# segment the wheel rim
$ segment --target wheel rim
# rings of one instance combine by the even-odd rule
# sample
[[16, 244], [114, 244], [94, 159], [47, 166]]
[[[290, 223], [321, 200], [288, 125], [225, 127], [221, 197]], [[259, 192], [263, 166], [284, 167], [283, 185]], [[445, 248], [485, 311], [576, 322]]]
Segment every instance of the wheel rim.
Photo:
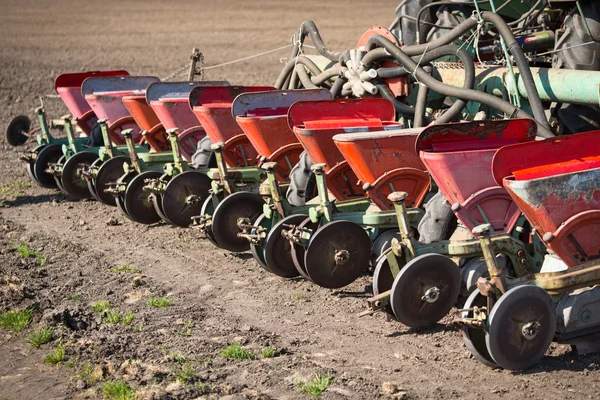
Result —
[[291, 244], [287, 239], [282, 236], [282, 231], [287, 229], [286, 225], [297, 225], [306, 219], [306, 215], [298, 214], [294, 214], [286, 217], [277, 222], [271, 229], [268, 234], [264, 244], [264, 253], [265, 261], [270, 272], [283, 278], [293, 278], [298, 276], [299, 274], [293, 263], [291, 255]]
[[460, 274], [457, 265], [448, 257], [438, 254], [426, 254], [417, 257], [406, 264], [395, 279], [392, 288], [390, 302], [396, 318], [403, 324], [413, 328], [419, 328], [433, 325], [446, 316], [457, 301], [460, 291]]
[[546, 291], [541, 288], [534, 286], [525, 285], [512, 288], [499, 298], [489, 316], [488, 331], [486, 338], [486, 345], [489, 353], [495, 362], [502, 368], [512, 370], [524, 370], [537, 363], [549, 347], [556, 332], [556, 317], [552, 300]]
[[33, 169], [36, 180], [40, 186], [47, 188], [58, 188], [53, 175], [46, 173], [45, 171], [50, 163], [56, 163], [63, 155], [62, 150], [62, 146], [58, 145], [48, 145], [43, 148], [40, 151], [37, 155]]
[[117, 206], [116, 195], [105, 191], [107, 184], [116, 182], [123, 177], [124, 171], [123, 164], [130, 161], [129, 157], [123, 156], [117, 156], [119, 157], [114, 157], [105, 161], [100, 167], [93, 183], [100, 201], [104, 204], [111, 206]]
[[[97, 192], [96, 187], [94, 183], [94, 179], [95, 178], [91, 177], [87, 179], [86, 183], [89, 191], [93, 198], [100, 202], [102, 202]], [[100, 158], [98, 158], [91, 164], [90, 168], [93, 169], [99, 169], [103, 162]]]
[[146, 179], [153, 179], [160, 178], [161, 173], [156, 171], [146, 171], [135, 176], [129, 183], [125, 192], [124, 199], [125, 210], [131, 219], [136, 222], [147, 225], [159, 222], [161, 219], [155, 209], [151, 197], [150, 199], [151, 193], [144, 189]]
[[237, 237], [240, 230], [238, 226], [238, 218], [246, 218], [253, 222], [263, 211], [264, 200], [260, 196], [254, 193], [246, 192], [238, 192], [230, 195], [221, 201], [215, 209], [212, 218], [212, 232], [219, 247], [234, 252], [242, 252], [250, 250], [250, 244], [247, 239]]
[[[265, 261], [264, 256], [264, 250], [261, 246], [251, 243], [250, 246], [250, 251], [253, 257], [262, 268], [270, 272], [271, 272], [268, 267]], [[254, 221], [253, 226], [262, 226], [268, 229], [270, 228], [271, 219], [267, 219], [264, 213], [263, 213]], [[251, 234], [256, 234], [256, 228], [251, 229]]]
[[[484, 330], [471, 327], [465, 325], [462, 329], [464, 334], [463, 337], [465, 344], [474, 357], [485, 365], [493, 368], [497, 367], [497, 365], [492, 358], [487, 349], [486, 342], [486, 334]], [[474, 290], [469, 296], [464, 306], [465, 309], [470, 309], [474, 307], [483, 307], [487, 306], [487, 297], [483, 296], [478, 290]], [[464, 318], [473, 318], [472, 312], [468, 311], [463, 311], [461, 317]]]
[[305, 267], [309, 276], [314, 283], [325, 288], [341, 288], [351, 283], [364, 273], [368, 269], [370, 256], [371, 242], [366, 232], [360, 225], [346, 221], [334, 221], [319, 228], [312, 237], [306, 250], [305, 259]]
[[91, 198], [92, 196], [86, 181], [79, 172], [82, 163], [89, 166], [97, 160], [99, 159], [97, 154], [89, 152], [81, 152], [72, 156], [64, 163], [61, 178], [62, 186], [67, 194], [77, 199]]
[[197, 171], [186, 171], [172, 178], [168, 183], [162, 196], [162, 210], [168, 222], [175, 226], [184, 227], [189, 227], [192, 222], [192, 218], [200, 213], [204, 202], [209, 195], [209, 190], [211, 187], [211, 179], [207, 177], [204, 173]]
[[[300, 275], [306, 279], [310, 281], [311, 279], [306, 270], [305, 262], [305, 257], [306, 249], [303, 245], [295, 243], [291, 243], [291, 255], [293, 263]], [[309, 216], [304, 221], [299, 224], [298, 229], [302, 230], [305, 229], [309, 229], [313, 231], [313, 232], [317, 230], [319, 224], [312, 222]]]

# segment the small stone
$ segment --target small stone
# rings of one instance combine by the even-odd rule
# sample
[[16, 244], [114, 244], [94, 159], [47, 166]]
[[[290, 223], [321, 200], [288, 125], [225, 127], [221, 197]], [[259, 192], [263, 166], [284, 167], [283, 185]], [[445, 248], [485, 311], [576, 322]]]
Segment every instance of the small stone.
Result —
[[87, 223], [83, 220], [79, 220], [78, 224], [81, 226], [83, 226]]
[[384, 382], [381, 387], [380, 393], [385, 397], [396, 399], [402, 399], [407, 398], [407, 392], [403, 390], [394, 382]]
[[137, 275], [139, 276], [135, 276], [132, 280], [132, 285], [135, 289], [135, 287], [139, 287], [145, 285], [144, 276], [142, 275]]
[[86, 383], [82, 379], [78, 379], [75, 384], [75, 388], [78, 390], [82, 390], [86, 388]]
[[106, 221], [106, 225], [111, 226], [116, 226], [120, 224], [119, 220], [113, 216], [112, 216]]

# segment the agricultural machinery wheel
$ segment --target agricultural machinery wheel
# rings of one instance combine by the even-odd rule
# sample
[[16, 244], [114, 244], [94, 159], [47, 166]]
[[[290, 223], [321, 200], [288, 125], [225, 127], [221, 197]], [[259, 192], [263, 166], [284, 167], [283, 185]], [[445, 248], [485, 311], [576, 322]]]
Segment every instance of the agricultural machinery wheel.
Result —
[[312, 237], [306, 250], [305, 257], [305, 268], [312, 281], [321, 287], [330, 288], [341, 288], [351, 283], [367, 270], [369, 264], [371, 245], [369, 237], [365, 231], [360, 225], [347, 221], [334, 221], [319, 228]]
[[219, 247], [232, 252], [242, 252], [250, 250], [250, 244], [247, 239], [238, 237], [240, 230], [238, 226], [238, 219], [243, 218], [247, 218], [251, 221], [255, 220], [262, 212], [264, 203], [262, 197], [257, 194], [249, 192], [237, 192], [228, 196], [219, 203], [215, 209], [212, 218], [212, 232]]
[[298, 206], [305, 205], [306, 201], [310, 200], [315, 192], [316, 181], [310, 178], [312, 174], [311, 167], [313, 163], [306, 152], [302, 152], [300, 155], [299, 161], [292, 169], [289, 176], [290, 184], [286, 193], [286, 198], [291, 205]]
[[[466, 347], [472, 354], [475, 358], [485, 365], [493, 368], [498, 367], [488, 352], [486, 344], [486, 334], [484, 330], [472, 327], [465, 326], [463, 328], [463, 336]], [[471, 309], [474, 307], [482, 308], [487, 306], [487, 297], [483, 296], [477, 289], [471, 293], [464, 305], [465, 310]], [[473, 315], [472, 311], [463, 311], [461, 317], [464, 318], [473, 318]]]
[[[132, 219], [127, 212], [125, 205], [124, 197], [124, 193], [120, 193], [116, 194], [113, 194], [116, 206], [128, 219], [132, 220]], [[123, 175], [117, 179], [116, 183], [120, 185], [125, 185], [126, 189], [130, 182], [138, 175], [137, 172], [130, 172]]]
[[198, 215], [206, 198], [209, 196], [209, 190], [211, 187], [211, 180], [205, 173], [194, 170], [190, 170], [179, 174], [172, 178], [168, 183], [162, 196], [162, 210], [168, 222], [175, 226], [184, 227], [189, 227], [192, 221], [192, 217]]
[[552, 300], [548, 293], [543, 289], [536, 286], [526, 285], [512, 288], [503, 295], [494, 306], [489, 316], [488, 331], [486, 338], [487, 349], [495, 362], [502, 368], [512, 370], [524, 370], [537, 363], [549, 347], [556, 332], [557, 323]]
[[450, 206], [439, 191], [427, 203], [425, 207], [426, 211], [418, 226], [419, 238], [419, 242], [426, 244], [438, 241], [449, 239], [453, 233], [457, 226], [457, 219]]
[[45, 172], [49, 164], [53, 163], [57, 163], [59, 159], [63, 156], [62, 147], [63, 146], [55, 144], [53, 145], [48, 145], [41, 149], [37, 155], [33, 169], [36, 180], [40, 186], [47, 188], [57, 188], [54, 176]]
[[159, 178], [162, 174], [157, 171], [146, 171], [139, 174], [132, 179], [127, 186], [124, 196], [124, 203], [126, 212], [133, 221], [143, 224], [149, 225], [160, 221], [161, 219], [155, 209], [151, 197], [150, 199], [151, 193], [144, 189], [146, 179], [154, 179]]
[[[162, 201], [162, 195], [157, 193], [153, 193], [149, 196], [152, 201], [154, 208], [156, 212], [162, 220], [163, 222], [168, 223], [169, 223], [164, 213]], [[168, 174], [162, 174], [160, 178], [159, 179], [163, 182], [168, 182], [170, 179], [172, 177]]]
[[104, 192], [108, 184], [116, 182], [123, 176], [124, 171], [123, 164], [129, 162], [130, 158], [126, 156], [117, 156], [104, 161], [100, 167], [95, 178], [94, 186], [100, 202], [110, 206], [116, 206], [116, 196], [110, 193]]
[[[35, 160], [33, 161], [27, 162], [26, 168], [29, 176], [32, 181], [39, 185], [41, 185], [40, 184], [35, 176], [34, 167], [35, 169]], [[46, 145], [40, 145], [33, 149], [30, 153], [33, 157], [35, 154], [36, 158], [39, 153]]]
[[[209, 195], [203, 204], [199, 215], [202, 216], [210, 215], [211, 217], [214, 213], [213, 195]], [[211, 225], [211, 227], [207, 228], [205, 232], [206, 236], [211, 243], [219, 248], [219, 245], [216, 240], [215, 240]]]
[[[293, 263], [299, 273], [307, 280], [311, 280], [306, 270], [304, 259], [305, 258], [306, 248], [299, 244], [292, 244], [291, 251], [291, 255]], [[309, 229], [313, 231], [313, 232], [318, 229], [318, 223], [313, 223], [310, 217], [306, 217], [304, 221], [298, 225], [298, 229]]]
[[31, 122], [28, 116], [20, 115], [13, 118], [8, 125], [6, 132], [6, 138], [8, 143], [12, 146], [21, 146], [27, 141], [28, 137], [26, 134], [29, 132], [31, 126]]
[[[252, 243], [250, 245], [250, 251], [253, 257], [262, 268], [270, 272], [270, 271], [265, 261], [264, 256], [264, 251], [262, 247]], [[253, 223], [254, 226], [260, 226], [265, 227], [269, 230], [271, 227], [271, 219], [267, 219], [263, 212]], [[252, 234], [256, 234], [256, 228], [253, 228], [250, 233]]]
[[[65, 189], [62, 183], [61, 176], [59, 176], [53, 175], [54, 180], [56, 184], [56, 185], [62, 193], [66, 195], [68, 194]], [[64, 155], [58, 159], [57, 164], [63, 165], [64, 166], [66, 158]]]
[[88, 167], [98, 160], [99, 158], [97, 154], [90, 152], [79, 152], [70, 157], [63, 165], [61, 177], [62, 186], [67, 194], [77, 199], [91, 198], [92, 196], [85, 179], [81, 175], [79, 171], [82, 168]]
[[285, 278], [293, 278], [298, 276], [299, 274], [293, 263], [291, 252], [292, 247], [289, 240], [282, 236], [282, 231], [288, 229], [286, 225], [298, 225], [308, 217], [306, 215], [298, 214], [293, 214], [282, 219], [272, 227], [268, 234], [264, 244], [264, 257], [269, 271], [278, 276]]
[[[374, 296], [380, 295], [380, 294], [392, 289], [394, 278], [391, 271], [388, 261], [386, 257], [382, 257], [376, 265], [374, 271], [372, 283]], [[393, 309], [389, 303], [385, 308], [386, 313], [395, 319], [395, 314], [394, 316]]]
[[433, 325], [447, 315], [456, 302], [460, 293], [461, 285], [459, 269], [455, 263], [449, 257], [438, 254], [426, 254], [417, 257], [407, 263], [395, 279], [392, 288], [390, 301], [394, 314], [399, 321], [405, 325], [414, 328], [419, 328]]
[[[93, 198], [100, 202], [102, 202], [102, 201], [98, 193], [96, 188], [94, 179], [88, 179], [86, 182], [89, 191]], [[99, 157], [91, 164], [90, 168], [95, 169], [99, 169], [103, 163], [103, 159], [102, 161]]]

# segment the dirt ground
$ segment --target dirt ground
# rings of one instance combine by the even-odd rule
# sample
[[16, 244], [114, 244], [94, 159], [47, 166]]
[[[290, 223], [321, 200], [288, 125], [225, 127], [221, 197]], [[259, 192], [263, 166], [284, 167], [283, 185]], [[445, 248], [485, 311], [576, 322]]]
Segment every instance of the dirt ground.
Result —
[[[470, 357], [458, 332], [446, 324], [418, 332], [387, 321], [381, 314], [358, 319], [372, 288], [367, 276], [340, 291], [322, 289], [301, 280], [284, 281], [261, 270], [249, 255], [232, 255], [215, 248], [197, 232], [161, 225], [146, 227], [125, 220], [118, 211], [90, 201], [73, 201], [55, 192], [32, 186], [18, 155], [26, 148], [12, 149], [0, 138], [0, 311], [33, 308], [32, 322], [20, 334], [0, 329], [0, 399], [102, 398], [106, 381], [123, 380], [143, 398], [307, 399], [298, 386], [317, 375], [334, 378], [321, 399], [424, 398], [520, 398], [570, 399], [597, 398], [600, 388], [600, 355], [577, 356], [567, 346], [553, 345], [541, 364], [522, 374], [489, 369]], [[63, 72], [124, 68], [133, 74], [149, 74], [165, 77], [186, 63], [192, 47], [201, 48], [209, 66], [285, 45], [304, 19], [315, 19], [330, 49], [350, 48], [368, 26], [391, 22], [395, 1], [314, 1], [292, 2], [250, 1], [64, 1], [1, 0], [0, 21], [0, 125], [3, 131], [12, 115], [32, 115], [39, 95], [52, 93], [54, 76]], [[286, 50], [257, 59], [208, 71], [206, 79], [225, 79], [237, 84], [273, 84]], [[26, 343], [33, 329], [46, 326], [53, 328], [53, 341], [36, 349]], [[223, 348], [237, 342], [257, 356], [250, 360], [230, 359], [219, 354]], [[65, 361], [53, 366], [44, 363], [45, 356], [60, 345], [65, 349]], [[55, 118], [66, 112], [57, 100], [48, 100], [46, 110]], [[136, 315], [130, 325], [107, 322], [115, 313]], [[151, 297], [170, 298], [172, 305], [158, 309], [147, 305]], [[108, 300], [112, 311], [94, 312], [91, 303]], [[39, 257], [23, 257], [17, 246], [38, 252]], [[260, 355], [266, 346], [278, 350], [275, 358]]]

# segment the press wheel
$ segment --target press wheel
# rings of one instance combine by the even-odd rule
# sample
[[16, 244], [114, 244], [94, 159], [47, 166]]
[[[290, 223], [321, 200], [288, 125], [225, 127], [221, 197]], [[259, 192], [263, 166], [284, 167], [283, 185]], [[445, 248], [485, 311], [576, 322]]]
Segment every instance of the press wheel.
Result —
[[[210, 194], [206, 199], [203, 204], [199, 216], [211, 216], [211, 219], [214, 212], [214, 195]], [[216, 241], [213, 234], [212, 229], [212, 225], [205, 230], [206, 237], [209, 241], [216, 246], [219, 247], [219, 245]]]
[[552, 300], [548, 293], [543, 289], [536, 286], [525, 285], [515, 287], [507, 291], [495, 304], [489, 316], [488, 331], [486, 338], [486, 345], [490, 355], [500, 367], [510, 370], [525, 370], [538, 362], [549, 347], [556, 332], [557, 321]]
[[264, 244], [264, 258], [269, 271], [278, 276], [285, 278], [292, 278], [298, 276], [299, 274], [293, 263], [291, 256], [291, 245], [289, 241], [282, 236], [282, 231], [288, 229], [286, 225], [298, 225], [308, 217], [302, 214], [292, 214], [278, 221], [270, 230]]
[[[377, 263], [374, 272], [372, 280], [373, 292], [374, 296], [380, 295], [380, 294], [392, 289], [394, 278], [391, 271], [388, 261], [386, 257], [382, 257]], [[391, 305], [387, 304], [385, 308], [386, 313], [395, 318]]]
[[124, 170], [123, 165], [130, 162], [130, 158], [126, 156], [116, 156], [103, 162], [97, 173], [93, 183], [100, 202], [110, 206], [117, 206], [116, 202], [115, 195], [110, 193], [105, 192], [107, 184], [117, 182], [124, 174]]
[[[132, 220], [127, 211], [125, 206], [124, 195], [124, 191], [117, 194], [113, 194], [113, 196], [116, 206], [128, 219]], [[119, 186], [123, 185], [127, 188], [130, 182], [138, 175], [137, 172], [131, 171], [129, 173], [125, 174], [118, 178], [116, 182]]]
[[150, 197], [152, 194], [144, 189], [146, 179], [154, 179], [159, 178], [163, 173], [156, 171], [146, 171], [139, 174], [132, 179], [127, 186], [124, 196], [124, 201], [125, 209], [129, 217], [134, 221], [146, 225], [155, 223], [160, 221], [161, 219], [154, 207], [154, 205]]
[[[62, 184], [61, 176], [53, 175], [54, 180], [59, 190], [66, 195], [68, 194]], [[56, 164], [60, 165], [64, 165], [65, 163], [66, 158], [63, 154], [58, 160]]]
[[[463, 337], [466, 347], [472, 354], [475, 358], [485, 365], [493, 368], [498, 367], [488, 352], [486, 344], [486, 332], [482, 329], [471, 327], [465, 325], [462, 329], [464, 334]], [[470, 309], [474, 307], [487, 307], [487, 297], [483, 296], [477, 289], [471, 293], [464, 304], [464, 309]], [[463, 311], [461, 317], [464, 318], [473, 318], [472, 312], [468, 311]]]
[[398, 321], [409, 327], [418, 328], [429, 326], [434, 324], [443, 318], [449, 312], [456, 302], [460, 293], [461, 286], [460, 275], [458, 267], [449, 257], [439, 254], [426, 254], [417, 257], [407, 263], [394, 280], [390, 300], [393, 311]]
[[46, 172], [45, 171], [51, 163], [57, 163], [59, 159], [63, 156], [62, 147], [63, 146], [55, 144], [44, 146], [37, 155], [33, 169], [36, 180], [39, 185], [46, 188], [57, 188], [57, 185], [54, 179], [54, 176]]
[[83, 151], [75, 154], [68, 159], [63, 165], [61, 177], [62, 186], [67, 194], [77, 199], [83, 199], [92, 197], [86, 181], [78, 171], [83, 167], [82, 164], [89, 167], [94, 162], [100, 158], [95, 153]]
[[[26, 166], [27, 172], [31, 180], [37, 184], [40, 185], [40, 184], [37, 180], [34, 170], [35, 166], [35, 159], [26, 163]], [[37, 154], [47, 145], [40, 145], [33, 149], [30, 153], [33, 158], [34, 154], [37, 158]]]
[[238, 226], [238, 219], [242, 218], [246, 218], [253, 222], [262, 212], [264, 203], [262, 197], [257, 194], [249, 192], [237, 192], [228, 196], [219, 203], [215, 209], [212, 218], [212, 232], [219, 247], [232, 252], [242, 252], [250, 250], [250, 244], [247, 239], [238, 237], [240, 230]]
[[312, 236], [305, 254], [305, 268], [312, 281], [321, 287], [330, 288], [341, 288], [353, 282], [366, 271], [369, 266], [371, 243], [368, 235], [360, 225], [347, 221], [334, 221], [319, 228]]
[[[251, 243], [250, 246], [250, 251], [253, 257], [262, 268], [270, 272], [270, 271], [265, 261], [264, 256], [264, 248], [255, 244]], [[263, 212], [253, 223], [254, 226], [261, 226], [270, 229], [271, 225], [271, 219], [266, 218], [265, 214]], [[256, 228], [252, 228], [250, 234], [256, 234]]]
[[[163, 222], [168, 223], [169, 223], [164, 213], [162, 203], [162, 195], [158, 193], [151, 193], [150, 198], [153, 204], [155, 210]], [[159, 178], [162, 183], [167, 182], [170, 180], [171, 176], [168, 174], [162, 174], [160, 178]]]
[[13, 146], [20, 146], [24, 144], [27, 140], [29, 136], [28, 135], [31, 126], [31, 122], [28, 116], [20, 115], [13, 118], [9, 123], [7, 127], [6, 134], [6, 138], [8, 143]]
[[[95, 199], [100, 202], [102, 202], [102, 201], [98, 194], [97, 189], [95, 185], [95, 179], [91, 178], [89, 178], [86, 182], [86, 184], [90, 193], [93, 197]], [[104, 161], [99, 158], [98, 158], [90, 165], [90, 169], [99, 169], [103, 162]]]
[[211, 187], [211, 180], [205, 173], [194, 170], [189, 170], [174, 176], [167, 184], [164, 192], [162, 196], [162, 210], [168, 222], [175, 226], [184, 227], [189, 227], [192, 221], [192, 217], [198, 215], [206, 198], [209, 196], [209, 190]]
[[[302, 244], [291, 243], [291, 255], [293, 263], [297, 270], [305, 279], [310, 280], [310, 278], [306, 270], [304, 259], [305, 255], [306, 249]], [[317, 229], [319, 224], [311, 221], [310, 217], [306, 217], [305, 220], [298, 225], [298, 229], [309, 229], [313, 231], [313, 232]]]

